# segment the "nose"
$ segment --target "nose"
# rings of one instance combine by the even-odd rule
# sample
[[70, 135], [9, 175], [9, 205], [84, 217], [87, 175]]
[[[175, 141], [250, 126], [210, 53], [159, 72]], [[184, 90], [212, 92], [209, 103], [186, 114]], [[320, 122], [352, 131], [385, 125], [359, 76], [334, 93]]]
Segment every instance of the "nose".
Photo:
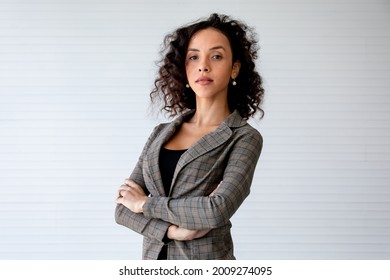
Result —
[[210, 69], [207, 59], [202, 59], [200, 62], [198, 70], [200, 72], [210, 72]]

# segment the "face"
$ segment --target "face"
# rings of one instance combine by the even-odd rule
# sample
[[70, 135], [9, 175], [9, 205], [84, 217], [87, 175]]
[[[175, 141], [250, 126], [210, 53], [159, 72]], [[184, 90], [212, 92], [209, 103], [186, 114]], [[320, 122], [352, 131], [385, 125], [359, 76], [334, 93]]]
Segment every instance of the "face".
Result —
[[190, 40], [187, 52], [185, 65], [188, 82], [193, 91], [196, 93], [197, 98], [223, 98], [227, 101], [227, 92], [230, 79], [235, 79], [238, 74], [240, 65], [238, 61], [233, 64], [232, 52], [228, 38], [222, 33], [216, 29], [212, 28], [206, 28], [208, 29], [201, 30], [194, 34]]

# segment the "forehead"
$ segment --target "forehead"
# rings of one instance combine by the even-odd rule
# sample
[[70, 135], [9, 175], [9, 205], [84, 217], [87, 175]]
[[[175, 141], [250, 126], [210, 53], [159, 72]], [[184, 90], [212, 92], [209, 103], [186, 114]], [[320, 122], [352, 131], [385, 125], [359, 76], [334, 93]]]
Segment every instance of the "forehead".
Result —
[[217, 46], [222, 46], [230, 50], [230, 43], [228, 39], [222, 32], [217, 29], [213, 28], [207, 28], [196, 32], [191, 38], [189, 42], [189, 48], [195, 48], [199, 49], [204, 48], [209, 48]]

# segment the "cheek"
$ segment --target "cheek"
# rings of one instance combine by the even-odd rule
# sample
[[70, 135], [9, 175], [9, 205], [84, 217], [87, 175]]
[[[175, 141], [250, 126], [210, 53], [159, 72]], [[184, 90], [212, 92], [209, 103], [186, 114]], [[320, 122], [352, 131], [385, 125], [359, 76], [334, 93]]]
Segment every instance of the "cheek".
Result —
[[230, 80], [232, 72], [230, 68], [223, 67], [225, 68], [221, 69], [220, 74], [221, 72], [221, 76], [223, 76], [226, 80]]
[[186, 69], [186, 74], [187, 78], [189, 78], [193, 77], [198, 74], [197, 68], [192, 65], [187, 65], [185, 71]]
[[226, 61], [226, 62], [218, 64], [214, 67], [215, 71], [219, 71], [217, 72], [221, 74], [219, 75], [227, 76], [231, 77], [230, 76], [232, 72], [232, 65]]
[[190, 63], [192, 62], [188, 63], [187, 63], [185, 67], [187, 73], [188, 72], [193, 72], [193, 71], [196, 67], [194, 62]]

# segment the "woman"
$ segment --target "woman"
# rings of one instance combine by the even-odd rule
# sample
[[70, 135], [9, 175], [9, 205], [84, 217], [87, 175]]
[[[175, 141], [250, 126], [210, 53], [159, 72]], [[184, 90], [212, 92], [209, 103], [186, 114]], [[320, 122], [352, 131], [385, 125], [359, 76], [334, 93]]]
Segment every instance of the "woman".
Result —
[[120, 187], [116, 201], [116, 222], [144, 235], [143, 259], [235, 259], [230, 229], [231, 225], [230, 219], [250, 192], [250, 187], [262, 146], [262, 136], [245, 121], [259, 111], [263, 116], [263, 111], [260, 107], [264, 92], [261, 78], [255, 69], [257, 49], [256, 39], [247, 34], [250, 30], [247, 26], [224, 15], [213, 14], [207, 19], [178, 29], [172, 34], [166, 37], [165, 44], [167, 51], [164, 55], [154, 89], [151, 94], [152, 101], [159, 97], [163, 99], [163, 108], [173, 116], [180, 115], [173, 121], [156, 127], [147, 141], [136, 166], [129, 179]]

